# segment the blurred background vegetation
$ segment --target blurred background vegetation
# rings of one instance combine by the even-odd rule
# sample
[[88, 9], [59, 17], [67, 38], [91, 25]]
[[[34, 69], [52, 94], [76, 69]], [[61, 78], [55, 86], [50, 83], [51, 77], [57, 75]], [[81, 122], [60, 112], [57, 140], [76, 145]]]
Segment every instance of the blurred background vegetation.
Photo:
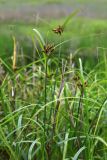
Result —
[[19, 48], [19, 52], [23, 51], [24, 54], [31, 57], [33, 51], [33, 47], [32, 37], [34, 34], [32, 30], [34, 28], [38, 28], [38, 29], [44, 37], [46, 41], [47, 40], [56, 42], [57, 45], [57, 36], [51, 33], [51, 30], [57, 26], [63, 23], [66, 17], [77, 8], [81, 9], [79, 15], [74, 18], [68, 25], [62, 37], [62, 40], [72, 40], [67, 43], [67, 47], [64, 46], [63, 50], [63, 54], [68, 54], [66, 53], [74, 52], [78, 47], [80, 54], [84, 54], [84, 56], [93, 56], [97, 51], [97, 47], [99, 50], [99, 54], [101, 51], [100, 47], [106, 48], [107, 44], [107, 25], [106, 20], [107, 0], [66, 0], [68, 1], [62, 0], [45, 0], [41, 1], [37, 0], [9, 0], [11, 1], [4, 0], [0, 0], [0, 55], [6, 60], [12, 55], [13, 51], [13, 43], [12, 36], [15, 36], [18, 42]]

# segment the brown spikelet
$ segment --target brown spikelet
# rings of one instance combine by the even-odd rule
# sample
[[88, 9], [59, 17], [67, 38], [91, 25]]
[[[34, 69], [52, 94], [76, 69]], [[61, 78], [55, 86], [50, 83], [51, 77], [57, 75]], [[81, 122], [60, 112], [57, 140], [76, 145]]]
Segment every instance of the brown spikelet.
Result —
[[44, 46], [44, 50], [43, 51], [46, 55], [50, 55], [54, 50], [54, 45], [52, 44], [48, 44]]
[[58, 27], [52, 30], [54, 33], [61, 35], [62, 34], [64, 29], [63, 28], [63, 27], [59, 25]]

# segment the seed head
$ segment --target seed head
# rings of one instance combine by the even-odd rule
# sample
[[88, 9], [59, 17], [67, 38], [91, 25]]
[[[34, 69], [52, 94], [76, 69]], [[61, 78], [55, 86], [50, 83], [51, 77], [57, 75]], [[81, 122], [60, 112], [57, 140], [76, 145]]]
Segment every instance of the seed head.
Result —
[[52, 44], [48, 44], [44, 46], [44, 50], [43, 51], [46, 55], [50, 55], [54, 50], [54, 45]]
[[61, 35], [62, 34], [64, 30], [62, 26], [59, 25], [58, 27], [52, 30], [54, 33]]

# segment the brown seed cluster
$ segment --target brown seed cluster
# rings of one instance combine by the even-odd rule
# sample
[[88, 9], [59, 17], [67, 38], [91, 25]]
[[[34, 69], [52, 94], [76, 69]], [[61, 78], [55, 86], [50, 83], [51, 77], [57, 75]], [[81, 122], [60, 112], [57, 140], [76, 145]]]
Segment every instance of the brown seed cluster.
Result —
[[82, 83], [79, 76], [74, 76], [73, 80], [75, 81], [77, 86], [80, 88], [87, 87], [88, 85], [87, 81], [83, 82], [85, 83], [83, 85]]
[[63, 27], [59, 25], [57, 28], [52, 30], [54, 33], [61, 35], [62, 34], [64, 29], [63, 28]]
[[85, 81], [83, 85], [80, 81], [77, 83], [77, 86], [80, 88], [87, 87], [88, 85], [86, 81]]
[[54, 50], [54, 45], [52, 44], [48, 44], [44, 46], [44, 50], [43, 51], [46, 55], [50, 55]]

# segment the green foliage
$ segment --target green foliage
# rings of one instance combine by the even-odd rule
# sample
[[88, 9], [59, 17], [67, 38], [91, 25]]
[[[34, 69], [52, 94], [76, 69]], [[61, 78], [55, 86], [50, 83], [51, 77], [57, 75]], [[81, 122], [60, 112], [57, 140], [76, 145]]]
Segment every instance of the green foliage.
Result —
[[[33, 53], [29, 52], [29, 58], [32, 54], [31, 62], [27, 63], [25, 61], [26, 57], [25, 53], [17, 51], [17, 69], [12, 71], [12, 60], [10, 56], [8, 61], [1, 56], [0, 63], [0, 129], [0, 158], [9, 160], [55, 160], [53, 159], [70, 160], [84, 159], [87, 160], [100, 159], [107, 160], [107, 129], [106, 127], [107, 119], [107, 59], [106, 48], [104, 46], [97, 48], [96, 54], [92, 49], [91, 52], [95, 56], [88, 56], [84, 58], [84, 53], [81, 57], [81, 50], [87, 51], [85, 43], [89, 44], [90, 28], [89, 26], [84, 34], [86, 34], [83, 44], [79, 44], [80, 48], [73, 47], [72, 53], [66, 54], [66, 42], [69, 47], [69, 39], [65, 40], [66, 36], [65, 37], [67, 28], [62, 35], [55, 35], [50, 28], [48, 30], [51, 36], [47, 36], [45, 41], [43, 32], [39, 32], [39, 29], [35, 29], [29, 33], [32, 39], [33, 49]], [[80, 27], [79, 22], [76, 27], [72, 28], [76, 32]], [[77, 36], [81, 36], [83, 33], [84, 25], [80, 34], [78, 30]], [[94, 23], [94, 28], [91, 28], [95, 34], [97, 28]], [[69, 32], [69, 26], [67, 32], [73, 36], [74, 33]], [[91, 41], [90, 48], [95, 45]], [[91, 63], [91, 59], [94, 64], [93, 66]], [[90, 53], [90, 49], [87, 53]], [[65, 52], [66, 55], [62, 54]], [[65, 48], [65, 51], [62, 49]]]

